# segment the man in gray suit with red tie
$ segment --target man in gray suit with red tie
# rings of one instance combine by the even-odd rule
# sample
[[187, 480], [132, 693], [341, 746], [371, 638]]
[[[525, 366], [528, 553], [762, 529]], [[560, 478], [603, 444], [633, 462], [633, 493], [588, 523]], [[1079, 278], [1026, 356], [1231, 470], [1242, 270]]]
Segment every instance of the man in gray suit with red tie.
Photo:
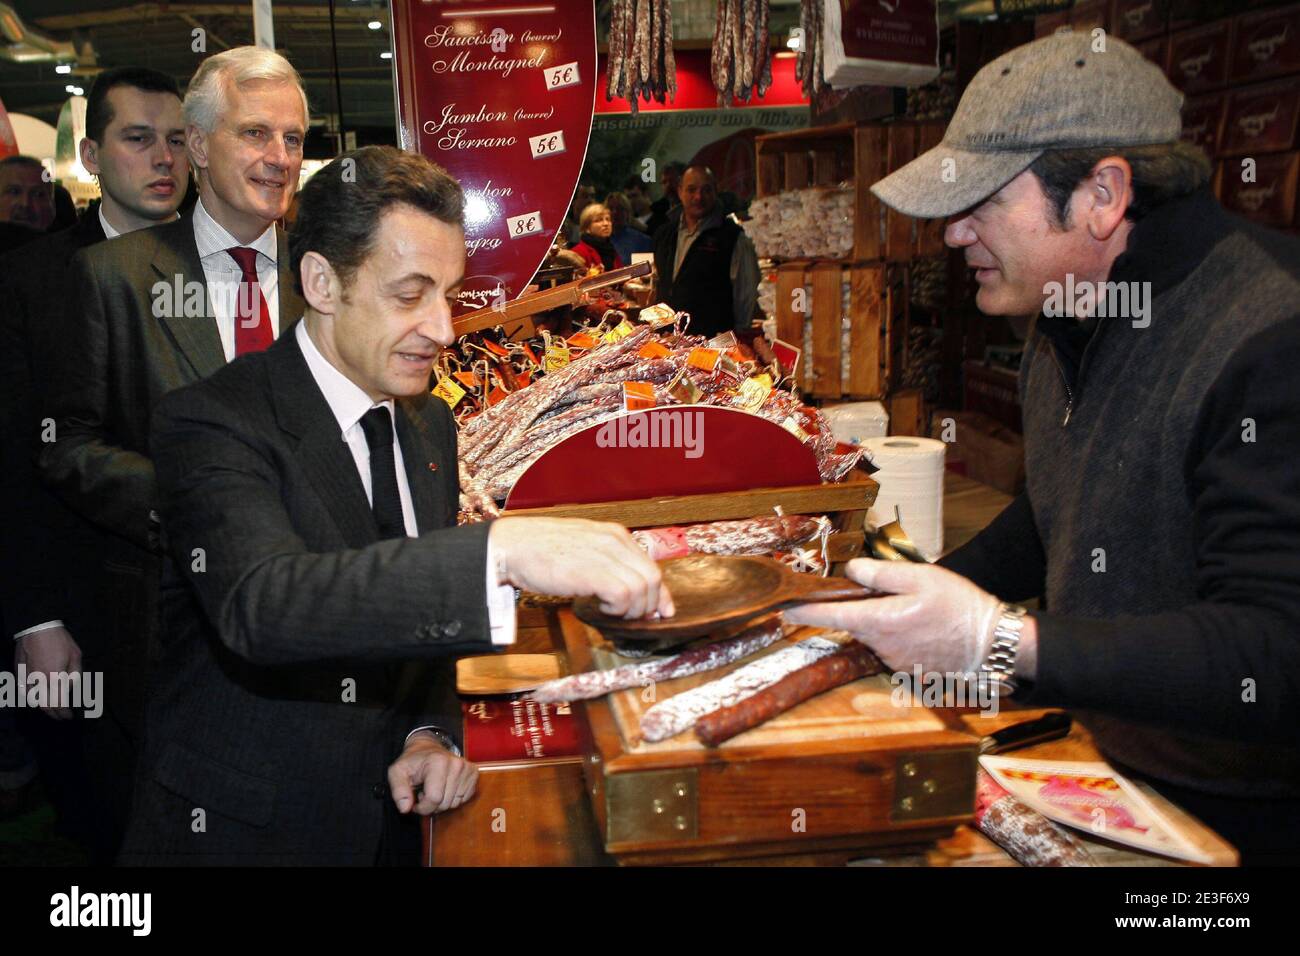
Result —
[[596, 595], [607, 612], [635, 617], [674, 612], [656, 567], [619, 525], [576, 520], [511, 518], [457, 527], [458, 486], [455, 424], [449, 407], [427, 387], [439, 350], [454, 342], [450, 311], [464, 273], [463, 194], [453, 179], [425, 158], [388, 147], [367, 147], [334, 160], [304, 187], [289, 249], [307, 308], [303, 321], [266, 351], [241, 358], [210, 378], [166, 396], [157, 411], [152, 438], [168, 554], [163, 591], [162, 657], [156, 669], [135, 812], [121, 859], [128, 864], [415, 864], [418, 854], [417, 816], [454, 809], [473, 796], [478, 771], [459, 754], [459, 719], [450, 658], [514, 641], [514, 587], [554, 595]]
[[113, 723], [120, 745], [113, 759], [127, 798], [143, 718], [146, 666], [156, 635], [160, 562], [154, 469], [148, 431], [153, 408], [167, 392], [210, 375], [237, 355], [264, 348], [303, 311], [288, 270], [287, 239], [276, 223], [285, 213], [297, 185], [308, 118], [305, 94], [293, 66], [273, 51], [242, 46], [206, 59], [192, 78], [184, 103], [186, 146], [200, 185], [200, 200], [188, 218], [137, 231], [81, 251], [74, 257], [55, 339], [58, 348], [48, 394], [55, 435], [41, 451], [40, 471], [57, 494], [93, 526], [99, 538], [97, 580], [88, 584], [95, 606], [91, 624], [103, 633], [85, 636], [101, 647], [105, 710], [100, 720]]

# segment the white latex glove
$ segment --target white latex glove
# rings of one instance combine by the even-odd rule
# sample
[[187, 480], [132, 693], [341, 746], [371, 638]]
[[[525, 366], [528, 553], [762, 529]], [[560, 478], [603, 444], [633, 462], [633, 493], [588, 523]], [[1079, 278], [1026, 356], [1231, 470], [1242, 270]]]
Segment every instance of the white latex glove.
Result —
[[888, 595], [859, 601], [803, 604], [783, 612], [786, 622], [846, 630], [866, 644], [894, 671], [908, 671], [918, 664], [927, 672], [977, 673], [991, 648], [1001, 602], [960, 575], [934, 565], [857, 558], [846, 565], [847, 577]]
[[663, 585], [660, 567], [646, 555], [623, 525], [569, 518], [504, 517], [493, 520], [489, 534], [498, 565], [499, 580], [539, 594], [567, 597], [596, 596], [604, 613], [634, 619], [654, 613], [666, 618], [676, 613], [670, 593]]

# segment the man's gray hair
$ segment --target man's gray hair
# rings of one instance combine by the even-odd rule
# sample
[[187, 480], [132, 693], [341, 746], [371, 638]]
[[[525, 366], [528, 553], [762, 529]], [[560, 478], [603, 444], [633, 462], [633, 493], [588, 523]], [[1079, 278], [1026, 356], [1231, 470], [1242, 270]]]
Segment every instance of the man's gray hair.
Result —
[[238, 86], [258, 80], [294, 83], [302, 97], [305, 123], [309, 115], [307, 97], [298, 73], [286, 58], [271, 50], [253, 46], [242, 46], [230, 49], [205, 59], [192, 79], [183, 102], [183, 108], [186, 121], [209, 133], [215, 129], [220, 116], [226, 107], [228, 81]]

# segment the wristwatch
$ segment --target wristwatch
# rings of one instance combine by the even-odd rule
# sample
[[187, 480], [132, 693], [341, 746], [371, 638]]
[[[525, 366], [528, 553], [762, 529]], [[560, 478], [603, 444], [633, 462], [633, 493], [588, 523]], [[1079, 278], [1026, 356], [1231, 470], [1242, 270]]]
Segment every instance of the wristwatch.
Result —
[[463, 756], [462, 751], [453, 738], [436, 726], [423, 726], [411, 731], [407, 736], [407, 741], [417, 733], [422, 731], [430, 733], [442, 747], [454, 756], [459, 758]]
[[998, 621], [995, 626], [992, 646], [980, 669], [980, 675], [992, 685], [999, 697], [1011, 695], [1019, 688], [1014, 673], [1020, 639], [1027, 610], [1022, 606], [1004, 603], [1000, 605]]

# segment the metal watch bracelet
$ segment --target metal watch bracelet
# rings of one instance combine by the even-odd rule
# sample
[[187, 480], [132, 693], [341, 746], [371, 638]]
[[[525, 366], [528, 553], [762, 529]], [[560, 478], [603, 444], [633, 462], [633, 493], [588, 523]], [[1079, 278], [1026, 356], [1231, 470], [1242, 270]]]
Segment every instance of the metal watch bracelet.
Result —
[[994, 629], [992, 646], [980, 669], [980, 676], [992, 684], [999, 696], [1007, 696], [1014, 693], [1019, 687], [1014, 675], [1016, 659], [1027, 610], [1022, 606], [1004, 603], [1000, 606], [998, 619]]

